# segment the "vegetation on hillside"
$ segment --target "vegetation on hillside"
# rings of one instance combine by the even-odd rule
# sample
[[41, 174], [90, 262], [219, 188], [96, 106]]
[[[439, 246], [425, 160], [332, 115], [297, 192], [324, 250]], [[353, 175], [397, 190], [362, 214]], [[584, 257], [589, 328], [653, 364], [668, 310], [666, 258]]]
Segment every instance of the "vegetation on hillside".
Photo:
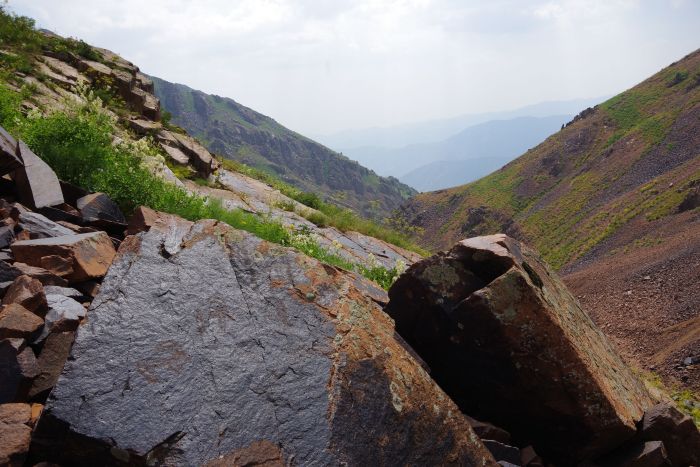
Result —
[[[392, 244], [418, 253], [426, 256], [427, 251], [418, 246], [404, 234], [390, 228], [381, 225], [374, 221], [360, 217], [354, 211], [326, 202], [316, 193], [302, 191], [284, 182], [277, 177], [265, 171], [230, 159], [220, 158], [220, 162], [227, 169], [238, 172], [263, 182], [276, 189], [286, 196], [319, 212], [311, 213], [298, 212], [305, 218], [320, 227], [332, 226], [343, 232], [354, 231], [385, 241]], [[279, 205], [286, 210], [294, 210], [294, 205]]]
[[[503, 219], [513, 219], [522, 235], [557, 269], [573, 263], [601, 245], [631, 222], [641, 220], [652, 222], [675, 213], [683, 199], [700, 181], [697, 145], [691, 142], [696, 131], [693, 127], [700, 101], [700, 52], [695, 52], [631, 89], [603, 103], [503, 168], [475, 182], [448, 190], [417, 195], [412, 203], [413, 213], [428, 211], [433, 215], [423, 217], [415, 224], [425, 230], [423, 243], [437, 249], [445, 247], [465, 235], [493, 233], [504, 229]], [[489, 212], [479, 219], [477, 225], [465, 222], [469, 212], [482, 206]], [[432, 225], [433, 219], [441, 219], [441, 225]]]
[[[18, 83], [15, 78], [17, 72], [38, 74], [33, 68], [33, 55], [45, 48], [60, 50], [70, 46], [70, 51], [92, 59], [100, 59], [96, 51], [83, 42], [47, 36], [35, 30], [31, 19], [10, 14], [0, 6], [0, 45], [3, 50], [0, 56], [0, 124], [12, 134], [24, 140], [32, 150], [49, 164], [60, 178], [89, 190], [104, 192], [114, 199], [127, 214], [142, 205], [191, 220], [216, 219], [272, 242], [292, 247], [323, 262], [359, 273], [387, 289], [405, 266], [400, 264], [388, 269], [371, 260], [364, 264], [353, 263], [340, 255], [338, 251], [321, 247], [310, 230], [290, 228], [271, 218], [224, 208], [220, 200], [194, 195], [154, 175], [144, 161], [150, 158], [162, 159], [162, 152], [148, 139], [113, 144], [117, 123], [112, 114], [104, 109], [99, 89], [78, 88], [74, 91], [82, 97], [81, 101], [67, 100], [61, 109], [46, 109], [43, 113], [35, 110], [26, 114], [21, 111], [22, 100], [32, 99], [33, 90], [25, 85], [17, 93]], [[410, 246], [404, 238], [322, 201], [315, 195], [301, 192], [268, 177], [268, 181], [300, 201], [323, 212], [327, 223], [341, 228], [374, 232], [388, 240]]]

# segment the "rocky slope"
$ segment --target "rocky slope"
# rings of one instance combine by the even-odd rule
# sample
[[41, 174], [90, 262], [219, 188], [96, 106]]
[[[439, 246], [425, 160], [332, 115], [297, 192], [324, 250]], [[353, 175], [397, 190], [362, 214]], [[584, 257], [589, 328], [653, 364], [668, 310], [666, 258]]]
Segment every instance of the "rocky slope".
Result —
[[351, 208], [362, 214], [380, 219], [388, 215], [416, 191], [391, 177], [382, 177], [341, 155], [311, 140], [289, 130], [272, 119], [242, 105], [229, 98], [206, 94], [183, 85], [173, 83], [154, 77], [155, 91], [165, 109], [172, 114], [172, 121], [184, 128], [199, 139], [212, 152], [276, 174], [285, 181], [305, 191], [321, 193], [334, 203]]
[[[115, 142], [132, 144], [141, 141], [152, 141], [158, 153], [154, 156], [152, 151], [144, 157], [144, 163], [162, 178], [192, 193], [220, 200], [226, 209], [250, 212], [265, 220], [273, 220], [286, 226], [296, 241], [308, 241], [353, 264], [361, 264], [371, 268], [377, 265], [390, 269], [413, 263], [419, 255], [373, 237], [352, 231], [341, 231], [333, 227], [319, 227], [307, 219], [322, 215], [314, 209], [295, 201], [271, 186], [243, 174], [223, 168], [218, 160], [197, 140], [180, 129], [171, 129], [160, 122], [160, 101], [154, 94], [153, 82], [139, 71], [138, 67], [108, 50], [93, 47], [94, 59], [88, 59], [74, 52], [69, 52], [53, 45], [45, 45], [41, 53], [32, 57], [32, 72], [17, 74], [3, 84], [23, 97], [24, 110], [45, 113], [66, 107], [66, 102], [83, 101], [86, 94], [105, 96], [103, 111], [114, 120]], [[176, 177], [170, 167], [193, 178], [198, 177], [198, 183], [183, 176]]]
[[[441, 249], [462, 237], [504, 231], [535, 246], [550, 263], [568, 276], [576, 294], [586, 298], [600, 323], [608, 326], [627, 355], [633, 357], [646, 368], [682, 377], [688, 386], [699, 389], [700, 371], [697, 366], [683, 364], [684, 359], [697, 357], [700, 346], [695, 322], [700, 301], [700, 288], [692, 286], [697, 268], [689, 268], [688, 276], [672, 274], [672, 270], [697, 263], [697, 239], [700, 173], [700, 51], [694, 52], [631, 89], [593, 108], [587, 109], [562, 130], [501, 169], [476, 182], [456, 188], [418, 195], [402, 208], [405, 221], [422, 229], [422, 243], [429, 248]], [[665, 329], [671, 334], [674, 327], [689, 330], [672, 352], [664, 352], [666, 339], [656, 337], [657, 329]], [[638, 309], [643, 325], [629, 318], [629, 308]], [[654, 280], [638, 282], [647, 275]]]
[[[532, 250], [504, 235], [468, 239], [431, 258], [423, 259], [348, 232], [331, 243], [341, 254], [388, 262], [401, 257], [412, 265], [387, 292], [361, 274], [334, 265], [317, 249], [329, 233], [318, 230], [299, 244], [294, 235], [281, 237], [274, 215], [293, 224], [298, 208], [273, 211], [278, 190], [224, 169], [194, 138], [162, 126], [148, 83], [128, 61], [55, 37], [20, 71], [15, 69], [0, 97], [0, 115], [22, 133], [29, 145], [0, 128], [0, 443], [0, 465], [202, 465], [217, 466], [352, 465], [457, 465], [474, 466], [615, 465], [686, 466], [700, 463], [700, 433], [691, 418], [675, 409], [664, 394], [649, 387], [631, 370], [555, 274]], [[56, 173], [80, 156], [76, 180], [96, 181], [83, 174], [97, 158], [100, 173], [114, 171], [105, 188], [134, 186], [162, 197], [175, 196], [176, 204], [161, 203], [199, 220], [193, 221], [140, 206], [123, 213], [115, 200], [60, 180]], [[94, 136], [98, 146], [71, 146], [62, 133], [73, 130]], [[162, 159], [169, 156], [174, 171], [196, 171], [210, 182], [179, 180]], [[119, 96], [124, 103], [104, 110], [90, 94]], [[132, 191], [129, 196], [158, 204], [163, 201]], [[26, 117], [9, 105], [23, 102]], [[45, 145], [36, 133], [43, 131], [52, 136]], [[53, 63], [50, 75], [39, 63]], [[202, 212], [227, 221], [203, 219]]]

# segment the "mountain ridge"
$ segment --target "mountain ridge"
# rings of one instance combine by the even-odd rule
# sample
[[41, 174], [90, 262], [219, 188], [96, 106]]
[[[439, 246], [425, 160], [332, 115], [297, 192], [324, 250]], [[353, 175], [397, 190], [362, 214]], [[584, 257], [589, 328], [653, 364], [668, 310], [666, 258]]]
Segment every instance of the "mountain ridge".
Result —
[[379, 177], [376, 173], [308, 138], [285, 128], [273, 119], [244, 106], [229, 98], [207, 94], [184, 85], [169, 82], [152, 76], [156, 93], [164, 109], [171, 113], [173, 122], [181, 126], [201, 140], [209, 150], [226, 157], [272, 173], [289, 183], [305, 191], [320, 193], [335, 204], [351, 208], [366, 216], [382, 218], [387, 216], [415, 191], [394, 178]]

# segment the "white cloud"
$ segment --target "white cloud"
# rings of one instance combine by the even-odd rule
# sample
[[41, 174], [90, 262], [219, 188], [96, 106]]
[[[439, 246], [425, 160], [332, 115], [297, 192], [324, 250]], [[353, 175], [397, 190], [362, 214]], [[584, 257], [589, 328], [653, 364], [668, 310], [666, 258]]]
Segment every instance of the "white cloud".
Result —
[[315, 134], [349, 128], [391, 124], [467, 113], [511, 108], [539, 101], [604, 95], [620, 91], [700, 45], [700, 3], [675, 0], [561, 0], [469, 0], [175, 0], [10, 0], [9, 7], [36, 18], [40, 25], [116, 51], [154, 75], [220, 95], [226, 95], [267, 114], [299, 131]]

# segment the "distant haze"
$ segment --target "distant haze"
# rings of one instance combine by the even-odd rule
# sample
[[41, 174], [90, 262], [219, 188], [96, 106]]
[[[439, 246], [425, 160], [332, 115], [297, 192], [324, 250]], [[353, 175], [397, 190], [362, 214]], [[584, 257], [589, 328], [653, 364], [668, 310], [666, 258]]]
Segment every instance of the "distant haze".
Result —
[[9, 9], [35, 18], [39, 26], [110, 49], [128, 58], [148, 73], [210, 93], [231, 97], [297, 131], [312, 136], [335, 133], [342, 130], [395, 125], [409, 122], [512, 109], [539, 102], [616, 94], [700, 46], [700, 2], [695, 0], [494, 0], [474, 1], [452, 0], [209, 0], [205, 1], [177, 0], [9, 0]]

